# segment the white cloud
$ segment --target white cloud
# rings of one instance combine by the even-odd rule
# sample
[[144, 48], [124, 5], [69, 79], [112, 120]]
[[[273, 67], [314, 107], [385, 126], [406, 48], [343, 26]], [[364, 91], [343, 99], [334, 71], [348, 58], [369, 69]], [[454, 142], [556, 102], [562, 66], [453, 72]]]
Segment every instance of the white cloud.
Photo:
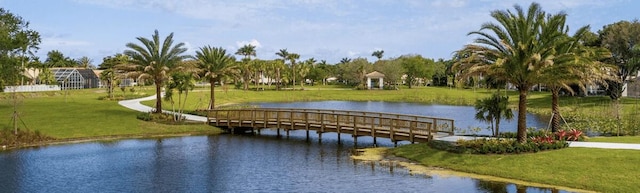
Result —
[[236, 42], [236, 46], [239, 48], [244, 46], [245, 45], [252, 45], [256, 47], [256, 49], [262, 47], [261, 43], [257, 40], [255, 39], [253, 39], [249, 41], [238, 41]]

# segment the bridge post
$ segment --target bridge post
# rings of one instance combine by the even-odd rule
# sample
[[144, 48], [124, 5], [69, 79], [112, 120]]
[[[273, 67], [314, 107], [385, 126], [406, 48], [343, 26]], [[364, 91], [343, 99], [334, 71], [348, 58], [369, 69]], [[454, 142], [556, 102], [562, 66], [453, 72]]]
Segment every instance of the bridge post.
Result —
[[[340, 133], [341, 129], [340, 122], [341, 118], [340, 120], [341, 116], [340, 115], [336, 115], [337, 120], [336, 123], [337, 124], [336, 128], [338, 134], [337, 138], [338, 136], [338, 144], [341, 144], [341, 134], [340, 136], [341, 132]], [[333, 113], [335, 113], [334, 111]]]
[[304, 114], [305, 112], [305, 119], [306, 135], [306, 141], [309, 141], [309, 128], [308, 112], [305, 111]]

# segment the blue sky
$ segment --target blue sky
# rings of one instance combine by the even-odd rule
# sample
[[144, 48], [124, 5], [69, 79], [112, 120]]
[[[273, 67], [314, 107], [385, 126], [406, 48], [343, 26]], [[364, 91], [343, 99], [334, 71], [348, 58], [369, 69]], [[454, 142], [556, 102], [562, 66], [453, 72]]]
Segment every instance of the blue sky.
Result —
[[[430, 58], [451, 58], [451, 53], [472, 41], [474, 37], [465, 35], [471, 31], [478, 30], [483, 22], [494, 22], [488, 14], [494, 10], [512, 9], [513, 5], [518, 4], [526, 8], [532, 1], [497, 0], [299, 0], [82, 0], [0, 0], [0, 6], [30, 22], [30, 28], [41, 33], [42, 41], [37, 55], [44, 61], [49, 50], [58, 50], [71, 58], [90, 57], [95, 65], [101, 64], [103, 57], [123, 52], [127, 42], [139, 43], [135, 38], [140, 36], [150, 38], [154, 30], [158, 29], [162, 38], [173, 31], [175, 41], [185, 43], [189, 49], [188, 54], [192, 54], [200, 47], [207, 45], [225, 48], [233, 53], [244, 44], [250, 43], [257, 46], [257, 57], [263, 59], [276, 59], [275, 52], [283, 48], [301, 55], [301, 59], [313, 58], [334, 63], [345, 57], [351, 58], [364, 57], [373, 62], [372, 52], [381, 49], [385, 51], [384, 58], [397, 57], [404, 54], [418, 54]], [[538, 0], [543, 9], [549, 13], [566, 12], [568, 16], [567, 23], [572, 30], [588, 24], [594, 32], [609, 24], [622, 20], [633, 20], [638, 18], [637, 12], [640, 7], [640, 1], [623, 0]]]

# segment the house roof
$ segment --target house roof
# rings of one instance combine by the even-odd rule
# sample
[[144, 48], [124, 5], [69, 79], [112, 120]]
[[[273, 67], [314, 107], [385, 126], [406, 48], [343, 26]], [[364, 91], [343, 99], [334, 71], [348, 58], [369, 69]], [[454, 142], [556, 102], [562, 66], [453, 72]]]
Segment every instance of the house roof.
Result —
[[384, 78], [385, 76], [385, 75], [379, 72], [375, 71], [372, 72], [368, 74], [366, 74], [366, 77], [369, 78]]

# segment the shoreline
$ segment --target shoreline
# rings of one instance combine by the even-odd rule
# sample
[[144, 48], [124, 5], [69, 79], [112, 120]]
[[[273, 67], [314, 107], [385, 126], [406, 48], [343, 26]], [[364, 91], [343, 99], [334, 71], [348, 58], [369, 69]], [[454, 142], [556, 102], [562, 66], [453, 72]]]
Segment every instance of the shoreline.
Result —
[[36, 148], [52, 146], [61, 145], [66, 145], [84, 143], [106, 141], [118, 140], [141, 139], [164, 138], [182, 137], [191, 136], [201, 136], [218, 135], [223, 132], [217, 131], [212, 131], [210, 132], [195, 132], [173, 133], [144, 134], [128, 135], [121, 135], [99, 136], [95, 137], [73, 138], [61, 139], [49, 141], [23, 145], [19, 146], [4, 146], [0, 147], [0, 152], [16, 150], [32, 148]]
[[351, 159], [368, 162], [389, 163], [393, 163], [402, 167], [408, 170], [410, 174], [414, 175], [415, 174], [429, 176], [436, 175], [442, 177], [458, 177], [471, 178], [481, 180], [517, 184], [531, 187], [550, 188], [572, 192], [592, 193], [597, 191], [586, 190], [554, 185], [544, 184], [519, 180], [479, 174], [463, 172], [437, 167], [433, 167], [425, 166], [415, 161], [406, 158], [393, 155], [388, 151], [393, 148], [380, 147], [378, 148], [370, 148], [356, 149], [359, 155], [352, 155]]

